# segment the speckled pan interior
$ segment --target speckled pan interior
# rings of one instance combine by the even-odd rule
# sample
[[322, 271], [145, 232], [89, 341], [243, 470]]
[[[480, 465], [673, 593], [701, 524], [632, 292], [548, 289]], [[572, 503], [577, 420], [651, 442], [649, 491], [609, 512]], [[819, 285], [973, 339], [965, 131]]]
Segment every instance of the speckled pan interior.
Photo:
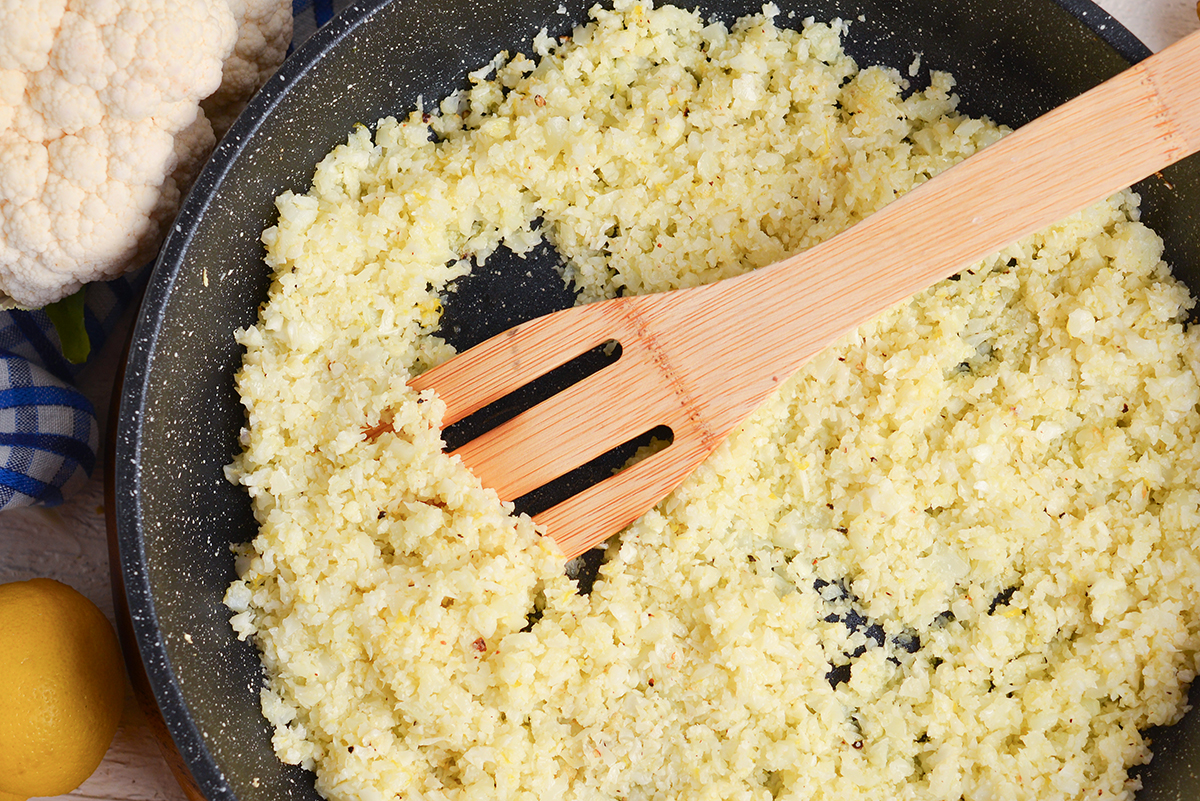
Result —
[[[129, 612], [128, 631], [172, 738], [201, 791], [210, 799], [316, 799], [311, 773], [277, 762], [257, 703], [262, 671], [253, 647], [234, 638], [221, 597], [235, 570], [229, 545], [252, 539], [255, 527], [246, 495], [223, 478], [245, 419], [232, 382], [241, 357], [232, 332], [253, 322], [269, 285], [258, 234], [272, 222], [273, 198], [285, 189], [305, 191], [315, 163], [355, 125], [412, 109], [421, 97], [430, 102], [465, 84], [465, 76], [500, 50], [527, 51], [540, 28], [562, 35], [584, 19], [591, 0], [446, 0], [439, 2], [367, 0], [324, 28], [285, 64], [226, 137], [189, 196], [154, 271], [132, 339], [110, 443], [110, 513], [116, 573]], [[853, 20], [846, 47], [861, 64], [882, 63], [904, 70], [921, 53], [921, 81], [931, 67], [954, 72], [964, 109], [1016, 127], [1148, 55], [1145, 48], [1103, 12], [1084, 0], [778, 0], [783, 25], [810, 16]], [[1167, 240], [1167, 258], [1194, 289], [1200, 289], [1200, 161], [1194, 157], [1141, 186], [1146, 219]], [[470, 340], [570, 300], [549, 268], [552, 252], [526, 284], [507, 279], [500, 260], [488, 270], [502, 271], [455, 300], [459, 319], [473, 322]], [[1156, 755], [1138, 799], [1196, 798], [1200, 792], [1200, 720], [1195, 712], [1178, 728], [1154, 734]], [[761, 0], [704, 0], [701, 11], [728, 20], [760, 10]]]

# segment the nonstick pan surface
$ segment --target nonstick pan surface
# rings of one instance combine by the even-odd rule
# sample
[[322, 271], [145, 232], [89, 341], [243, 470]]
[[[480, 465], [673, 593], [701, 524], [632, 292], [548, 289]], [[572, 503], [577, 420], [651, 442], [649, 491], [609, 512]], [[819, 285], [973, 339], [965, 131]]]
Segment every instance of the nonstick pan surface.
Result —
[[[543, 28], [558, 36], [584, 20], [592, 0], [448, 0], [440, 3], [370, 0], [350, 9], [311, 38], [266, 86], [225, 138], [188, 197], [156, 264], [130, 344], [109, 450], [109, 510], [118, 606], [127, 608], [126, 650], [139, 664], [186, 771], [208, 799], [317, 799], [310, 773], [277, 761], [258, 705], [263, 673], [253, 645], [236, 640], [221, 598], [235, 574], [231, 545], [248, 541], [257, 533], [248, 498], [222, 472], [236, 452], [244, 415], [232, 383], [242, 355], [232, 333], [254, 322], [270, 280], [258, 234], [273, 222], [273, 199], [284, 190], [306, 192], [315, 164], [358, 123], [371, 124], [387, 114], [401, 115], [467, 84], [466, 74], [502, 50], [532, 52], [532, 38]], [[1017, 127], [1148, 55], [1147, 49], [1096, 6], [1082, 0], [779, 0], [780, 24], [838, 17], [852, 21], [845, 47], [861, 65], [882, 63], [904, 71], [920, 52], [920, 83], [932, 68], [954, 73], [963, 111]], [[571, 297], [554, 271], [555, 255], [544, 247], [532, 264], [493, 258], [481, 276], [464, 285], [447, 311], [448, 339], [462, 347], [529, 317], [569, 304]], [[1200, 289], [1200, 160], [1193, 158], [1142, 184], [1144, 219], [1166, 239], [1166, 258], [1195, 291]], [[1139, 800], [1193, 798], [1200, 792], [1200, 721], [1194, 712], [1178, 727], [1154, 734], [1155, 761], [1144, 771]], [[698, 8], [726, 21], [761, 10], [761, 0], [705, 1]]]

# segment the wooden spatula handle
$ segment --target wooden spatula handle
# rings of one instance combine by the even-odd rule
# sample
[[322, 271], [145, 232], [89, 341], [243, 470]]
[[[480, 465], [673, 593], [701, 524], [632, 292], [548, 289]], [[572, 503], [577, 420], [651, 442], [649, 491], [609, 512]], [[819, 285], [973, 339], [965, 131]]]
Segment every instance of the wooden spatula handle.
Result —
[[[898, 302], [1026, 235], [1057, 221], [1200, 150], [1200, 35], [1199, 31], [1022, 128], [904, 196], [846, 232], [794, 258], [744, 277], [739, 291], [753, 307], [768, 306], [755, 314], [754, 339], [786, 361], [798, 363], [813, 353], [812, 345], [828, 342]], [[840, 264], [837, 280], [830, 282], [828, 271], [807, 269], [810, 264]], [[772, 329], [781, 335], [764, 343], [761, 336]]]

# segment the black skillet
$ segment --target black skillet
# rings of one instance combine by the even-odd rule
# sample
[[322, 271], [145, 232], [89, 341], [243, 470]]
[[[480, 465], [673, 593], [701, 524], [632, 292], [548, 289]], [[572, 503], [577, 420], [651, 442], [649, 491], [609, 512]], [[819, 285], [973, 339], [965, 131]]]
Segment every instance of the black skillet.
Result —
[[[262, 671], [253, 647], [234, 638], [221, 598], [235, 571], [229, 545], [250, 540], [256, 531], [246, 496], [223, 477], [235, 451], [244, 416], [231, 381], [241, 357], [232, 332], [253, 322], [268, 285], [258, 233], [272, 222], [274, 196], [285, 190], [306, 191], [315, 163], [355, 125], [411, 110], [422, 96], [428, 103], [465, 84], [467, 74], [501, 50], [532, 52], [530, 42], [542, 27], [559, 36], [584, 19], [593, 0], [447, 0], [440, 2], [366, 0], [324, 27], [287, 62], [240, 118], [192, 189], [156, 264], [130, 344], [123, 382], [115, 399], [108, 468], [108, 509], [117, 605], [128, 610], [124, 633], [128, 657], [178, 753], [177, 768], [208, 799], [316, 799], [311, 773], [277, 761], [257, 703]], [[1079, 0], [779, 0], [781, 25], [810, 16], [852, 20], [846, 48], [863, 65], [881, 63], [903, 70], [921, 53], [921, 82], [931, 68], [953, 72], [964, 111], [1017, 127], [1148, 55], [1143, 45], [1092, 3]], [[536, 259], [533, 279], [522, 278], [531, 264], [492, 259], [484, 276], [463, 287], [448, 310], [450, 338], [461, 346], [570, 301], [553, 270], [554, 254]], [[1175, 273], [1200, 290], [1200, 160], [1196, 156], [1141, 185], [1146, 220], [1164, 237]], [[1196, 797], [1200, 789], [1200, 716], [1193, 713], [1177, 728], [1153, 733], [1155, 755], [1139, 800]], [[761, 10], [762, 0], [705, 0], [700, 10], [728, 21]]]

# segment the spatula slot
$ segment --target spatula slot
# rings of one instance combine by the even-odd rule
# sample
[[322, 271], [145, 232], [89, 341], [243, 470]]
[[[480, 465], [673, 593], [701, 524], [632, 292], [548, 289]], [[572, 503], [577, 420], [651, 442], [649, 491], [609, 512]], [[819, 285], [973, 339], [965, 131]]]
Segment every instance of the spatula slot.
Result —
[[450, 452], [475, 439], [541, 402], [596, 373], [619, 360], [621, 353], [620, 344], [613, 339], [597, 346], [444, 429], [443, 436], [446, 451]]
[[658, 426], [640, 435], [627, 441], [585, 464], [516, 499], [514, 503], [515, 511], [533, 516], [628, 468], [642, 459], [670, 445], [674, 440], [674, 432], [667, 426]]

